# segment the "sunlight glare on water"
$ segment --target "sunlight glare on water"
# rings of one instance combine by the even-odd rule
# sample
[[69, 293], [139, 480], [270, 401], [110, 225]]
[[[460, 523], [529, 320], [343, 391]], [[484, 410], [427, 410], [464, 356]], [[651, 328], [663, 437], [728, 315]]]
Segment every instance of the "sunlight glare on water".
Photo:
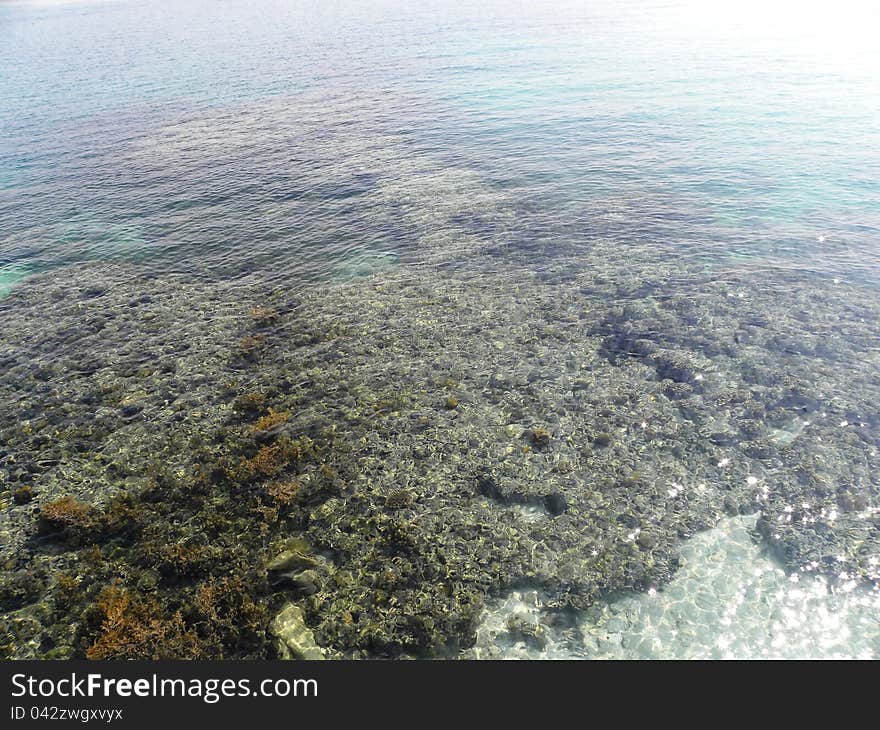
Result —
[[842, 0], [838, 2], [823, 0], [743, 0], [733, 3], [722, 0], [686, 0], [658, 9], [656, 18], [663, 24], [663, 30], [671, 34], [684, 32], [714, 43], [721, 42], [755, 53], [774, 53], [778, 56], [794, 54], [813, 66], [807, 70], [826, 70], [830, 67], [843, 68], [856, 73], [869, 73], [877, 70], [880, 54], [876, 40], [876, 30], [880, 21], [880, 7], [869, 0]]
[[542, 613], [542, 600], [539, 591], [517, 590], [487, 612], [478, 633], [477, 656], [518, 659], [539, 658], [570, 659], [875, 659], [880, 651], [880, 588], [868, 589], [843, 580], [831, 581], [805, 571], [788, 573], [762, 551], [750, 534], [755, 517], [728, 518], [682, 546], [682, 565], [669, 585], [642, 593], [615, 597], [598, 603], [566, 628], [554, 627], [552, 614]]
[[[488, 605], [475, 651], [481, 656], [648, 657], [878, 657], [880, 554], [880, 254], [880, 6], [874, 2], [766, 0], [357, 1], [269, 0], [18, 0], [0, 3], [0, 540], [2, 625], [24, 632], [0, 646], [31, 658], [57, 645], [74, 655], [98, 637], [71, 627], [90, 612], [55, 599], [58, 571], [89, 569], [75, 550], [34, 548], [35, 515], [52, 501], [73, 496], [99, 511], [121, 493], [132, 499], [164, 469], [205, 479], [216, 514], [150, 520], [157, 534], [113, 555], [113, 569], [134, 591], [151, 590], [167, 571], [142, 568], [158, 544], [201, 544], [204, 518], [236, 549], [240, 535], [311, 541], [320, 553], [303, 575], [279, 575], [278, 590], [305, 609], [318, 642], [348, 658], [469, 651], [473, 618]], [[246, 525], [218, 515], [275, 493], [282, 471], [307, 495], [290, 522], [267, 524], [282, 508], [253, 510]], [[270, 559], [255, 542], [204, 562], [218, 573]], [[328, 449], [295, 448], [296, 463], [245, 466], [281, 446], [282, 437]], [[272, 655], [269, 644], [247, 647], [226, 633], [230, 655]], [[175, 579], [159, 586], [177, 601], [195, 586]]]

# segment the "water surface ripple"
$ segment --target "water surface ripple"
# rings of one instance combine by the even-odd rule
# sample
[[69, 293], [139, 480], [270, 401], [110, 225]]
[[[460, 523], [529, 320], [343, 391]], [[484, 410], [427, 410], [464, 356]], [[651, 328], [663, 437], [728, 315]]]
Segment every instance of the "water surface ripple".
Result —
[[[249, 1], [17, 0], [0, 4], [0, 387], [3, 556], [16, 587], [26, 574], [53, 575], [70, 559], [31, 540], [39, 508], [69, 493], [103, 509], [113, 493], [142, 490], [156, 453], [185, 471], [212, 429], [227, 428], [244, 396], [272, 398], [253, 417], [296, 413], [270, 437], [334, 432], [356, 464], [349, 491], [303, 509], [297, 526], [323, 551], [312, 592], [287, 588], [328, 650], [352, 657], [467, 651], [479, 656], [876, 656], [880, 546], [880, 347], [880, 50], [870, 32], [880, 17], [864, 4], [843, 2], [834, 16], [787, 2], [790, 12], [682, 0], [522, 3]], [[365, 499], [377, 534], [411, 517], [413, 564], [396, 565], [400, 605], [359, 617], [352, 606], [374, 591], [370, 554], [333, 530], [364, 517]], [[75, 654], [96, 637], [42, 637], [40, 606], [57, 581], [39, 577], [38, 586], [0, 590], [0, 607], [27, 629], [7, 655], [30, 656], [56, 641]], [[715, 610], [667, 598], [704, 582], [710, 606], [737, 605], [724, 618], [723, 645], [706, 641], [720, 630]], [[441, 545], [450, 589], [418, 572]], [[814, 632], [789, 632], [806, 610], [822, 613]], [[437, 613], [423, 616], [419, 581], [431, 583]], [[345, 567], [325, 561], [326, 555], [348, 555]]]

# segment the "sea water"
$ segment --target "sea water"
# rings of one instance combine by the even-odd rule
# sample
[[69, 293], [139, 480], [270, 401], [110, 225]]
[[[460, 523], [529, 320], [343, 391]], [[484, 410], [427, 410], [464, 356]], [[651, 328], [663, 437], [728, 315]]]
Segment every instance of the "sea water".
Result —
[[482, 620], [474, 653], [478, 657], [533, 659], [812, 659], [873, 659], [880, 650], [880, 592], [845, 579], [831, 580], [802, 571], [786, 572], [760, 545], [752, 531], [755, 517], [724, 518], [716, 527], [692, 538], [682, 548], [683, 564], [670, 584], [641, 593], [612, 596], [558, 626], [548, 616], [539, 590], [517, 590], [488, 608]]
[[[76, 264], [134, 263], [146, 272], [189, 279], [233, 281], [255, 276], [293, 288], [374, 277], [407, 266], [411, 272], [466, 269], [570, 275], [643, 257], [675, 262], [685, 279], [696, 270], [720, 280], [733, 270], [814, 280], [817, 288], [843, 284], [874, 292], [880, 282], [880, 49], [873, 34], [880, 18], [871, 3], [749, 2], [484, 2], [248, 2], [15, 1], [0, 6], [0, 297], [30, 274]], [[782, 569], [763, 548], [744, 517], [682, 542], [683, 565], [671, 584], [640, 594], [613, 597], [574, 619], [561, 635], [543, 627], [541, 639], [511, 640], [507, 621], [522, 612], [539, 626], [546, 616], [539, 591], [518, 591], [489, 606], [476, 650], [527, 656], [689, 657], [720, 656], [877, 656], [877, 591]], [[671, 275], [651, 297], [688, 297]], [[794, 440], [804, 426], [779, 431]]]

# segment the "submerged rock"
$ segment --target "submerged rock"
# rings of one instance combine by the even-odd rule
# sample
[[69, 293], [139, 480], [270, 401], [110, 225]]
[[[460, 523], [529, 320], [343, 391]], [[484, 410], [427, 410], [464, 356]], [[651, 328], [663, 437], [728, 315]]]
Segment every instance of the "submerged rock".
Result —
[[[449, 271], [435, 278], [398, 270], [330, 287], [300, 290], [294, 302], [284, 291], [139, 279], [123, 268], [98, 273], [83, 266], [20, 284], [0, 305], [0, 416], [3, 432], [0, 550], [10, 611], [30, 601], [55, 616], [16, 652], [34, 655], [68, 624], [88, 627], [60, 596], [21, 590], [16, 571], [71, 572], [125, 541], [138, 549], [131, 580], [165, 587], [199, 583], [231, 554], [253, 574], [241, 586], [270, 595], [273, 607], [295, 598], [318, 643], [344, 656], [447, 656], [472, 644], [482, 605], [516, 585], [541, 585], [553, 610], [589, 606], [606, 592], [665, 585], [678, 567], [678, 540], [715, 525], [724, 513], [761, 510], [760, 532], [792, 569], [815, 564], [815, 571], [871, 582], [880, 581], [877, 446], [880, 441], [880, 358], [875, 343], [880, 307], [869, 292], [818, 289], [807, 279], [792, 278], [781, 293], [761, 274], [740, 282], [675, 271], [686, 296], [624, 298], [631, 267], [579, 270], [560, 283], [521, 271]], [[830, 342], [821, 352], [780, 350], [776, 330], [796, 334], [820, 326]], [[82, 520], [38, 525], [38, 516], [61, 500], [81, 506]], [[240, 594], [207, 586], [205, 614], [218, 617]], [[235, 647], [236, 627], [222, 626], [222, 642]], [[131, 501], [143, 498], [150, 507], [150, 525]], [[252, 637], [264, 635], [267, 626], [252, 620]], [[242, 349], [243, 340], [260, 336], [260, 347]], [[176, 500], [162, 513], [170, 485]], [[809, 322], [792, 314], [810, 310]]]
[[325, 659], [324, 651], [316, 644], [312, 631], [305, 624], [302, 609], [289, 602], [275, 618], [270, 627], [271, 633], [278, 638], [278, 654], [281, 659], [319, 660]]

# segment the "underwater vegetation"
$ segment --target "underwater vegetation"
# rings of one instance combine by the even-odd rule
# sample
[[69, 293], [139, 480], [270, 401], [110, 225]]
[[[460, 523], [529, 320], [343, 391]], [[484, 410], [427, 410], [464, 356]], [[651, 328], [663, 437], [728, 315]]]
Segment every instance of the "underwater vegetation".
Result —
[[169, 616], [155, 599], [147, 598], [134, 600], [129, 592], [110, 586], [100, 592], [92, 611], [100, 626], [98, 638], [86, 649], [86, 656], [90, 659], [140, 658], [145, 659], [198, 658], [202, 656], [198, 639], [193, 630], [187, 630], [180, 611]]
[[49, 532], [56, 529], [62, 532], [67, 537], [83, 538], [96, 528], [97, 519], [88, 505], [71, 496], [65, 496], [44, 505], [41, 509], [39, 515], [41, 523], [40, 529], [44, 532]]
[[[139, 279], [130, 269], [77, 267], [22, 283], [0, 305], [0, 430], [3, 521], [0, 525], [0, 653], [5, 657], [157, 658], [174, 657], [447, 657], [473, 646], [486, 602], [522, 586], [540, 590], [548, 615], [585, 608], [610, 592], [666, 585], [678, 567], [680, 541], [730, 515], [758, 513], [757, 528], [789, 568], [867, 584], [880, 580], [880, 490], [876, 460], [880, 436], [876, 301], [856, 286], [820, 287], [793, 274], [781, 289], [778, 278], [692, 273], [683, 296], [650, 296], [664, 264], [649, 262], [543, 278], [521, 272], [448, 272], [434, 280], [387, 272], [331, 288], [296, 292]], [[530, 645], [544, 642], [528, 624], [508, 631]]]
[[[273, 407], [265, 394], [237, 386], [243, 375], [238, 349], [217, 345], [217, 363], [230, 370], [221, 389], [208, 382], [203, 391], [216, 405], [217, 417], [211, 422], [192, 402], [192, 427], [178, 427], [178, 441], [164, 442], [168, 434], [144, 433], [144, 419], [128, 417], [150, 408], [146, 401], [168, 395], [167, 379], [180, 371], [181, 357], [173, 366], [145, 371], [127, 367], [121, 380], [131, 386], [122, 395], [117, 383], [88, 384], [78, 398], [57, 402], [80, 405], [83, 411], [111, 409], [119, 414], [116, 428], [95, 429], [86, 424], [61, 426], [51, 417], [35, 429], [29, 422], [14, 429], [26, 439], [34, 439], [33, 453], [45, 461], [47, 440], [40, 433], [68, 438], [49, 467], [74, 456], [74, 463], [89, 463], [88, 478], [80, 486], [63, 471], [54, 479], [33, 468], [14, 473], [25, 483], [12, 491], [14, 505], [28, 508], [16, 533], [4, 523], [5, 536], [17, 536], [17, 547], [5, 540], [4, 561], [18, 567], [2, 574], [3, 618], [4, 656], [115, 658], [201, 658], [273, 656], [274, 644], [267, 632], [274, 606], [283, 600], [263, 569], [273, 539], [297, 530], [302, 519], [301, 497], [313, 499], [321, 479], [319, 471], [310, 492], [302, 490], [298, 475], [317, 466], [329, 441], [320, 434], [295, 437], [278, 431], [288, 420], [289, 411]], [[277, 319], [277, 314], [251, 315], [240, 324], [246, 330]], [[178, 328], [174, 350], [188, 353], [193, 340]], [[168, 420], [180, 424], [183, 409], [171, 408]], [[88, 300], [107, 296], [107, 290], [88, 289]], [[111, 459], [112, 435], [125, 443]], [[160, 459], [148, 453], [160, 444], [165, 447]], [[26, 411], [20, 398], [15, 405], [19, 419]], [[174, 393], [186, 400], [189, 390], [184, 386]], [[103, 372], [110, 380], [119, 369], [109, 368]], [[151, 378], [154, 388], [143, 387], [143, 380]], [[250, 336], [236, 333], [231, 342]], [[139, 303], [151, 303], [147, 295]]]
[[270, 407], [267, 413], [259, 418], [253, 425], [253, 431], [263, 434], [273, 431], [288, 421], [290, 415], [286, 412], [280, 413]]

